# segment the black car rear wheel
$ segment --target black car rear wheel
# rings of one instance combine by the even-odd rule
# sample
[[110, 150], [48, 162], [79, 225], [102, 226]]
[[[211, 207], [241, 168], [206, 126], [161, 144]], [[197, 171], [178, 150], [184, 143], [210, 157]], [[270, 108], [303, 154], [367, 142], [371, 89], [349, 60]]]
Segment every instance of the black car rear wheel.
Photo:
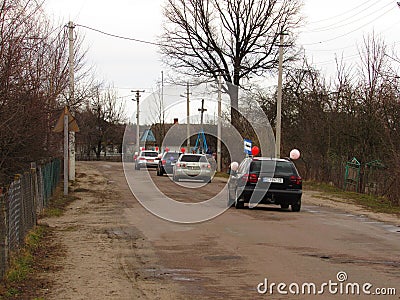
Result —
[[238, 209], [243, 209], [244, 207], [244, 199], [242, 198], [238, 198], [240, 199], [236, 199], [235, 202], [235, 208]]
[[281, 203], [280, 205], [281, 209], [288, 209], [289, 208], [289, 204], [285, 203]]
[[291, 206], [291, 210], [294, 212], [299, 212], [301, 208], [301, 201], [300, 198], [297, 202], [292, 204]]
[[211, 178], [206, 178], [202, 181], [204, 181], [204, 183], [211, 183]]
[[163, 174], [162, 169], [159, 167], [157, 167], [157, 176], [162, 176]]

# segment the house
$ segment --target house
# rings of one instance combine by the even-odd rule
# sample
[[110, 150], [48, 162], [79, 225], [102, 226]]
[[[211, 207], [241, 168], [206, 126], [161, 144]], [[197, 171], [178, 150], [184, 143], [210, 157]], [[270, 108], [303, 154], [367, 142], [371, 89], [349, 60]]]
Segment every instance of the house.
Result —
[[172, 150], [178, 150], [182, 147], [185, 147], [186, 151], [190, 152], [195, 151], [201, 151], [205, 142], [207, 146], [208, 153], [216, 152], [217, 138], [217, 125], [209, 124], [189, 124], [190, 145], [190, 149], [187, 149], [187, 124], [180, 124], [176, 121], [171, 124], [152, 124], [151, 129], [156, 139], [156, 144], [162, 148], [167, 147]]

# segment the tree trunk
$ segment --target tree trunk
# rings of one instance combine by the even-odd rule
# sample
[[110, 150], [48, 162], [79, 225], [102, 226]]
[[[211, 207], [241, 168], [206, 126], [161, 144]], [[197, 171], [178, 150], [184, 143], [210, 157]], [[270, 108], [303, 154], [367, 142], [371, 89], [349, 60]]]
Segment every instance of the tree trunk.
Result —
[[227, 82], [228, 89], [228, 93], [230, 98], [231, 106], [231, 123], [235, 128], [239, 130], [240, 126], [240, 121], [239, 123], [240, 118], [240, 114], [238, 108], [238, 95], [239, 91], [238, 86], [233, 84], [229, 82]]

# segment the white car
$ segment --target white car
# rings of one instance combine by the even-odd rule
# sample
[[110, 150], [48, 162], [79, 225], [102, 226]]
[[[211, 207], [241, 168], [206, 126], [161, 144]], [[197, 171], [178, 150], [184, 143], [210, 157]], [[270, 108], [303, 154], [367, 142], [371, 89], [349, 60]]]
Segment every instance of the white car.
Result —
[[157, 168], [159, 160], [158, 155], [160, 154], [156, 151], [150, 150], [142, 150], [136, 158], [135, 167], [136, 170], [140, 170], [140, 168]]
[[205, 182], [210, 183], [213, 176], [214, 175], [214, 171], [211, 165], [207, 159], [206, 155], [202, 154], [182, 154], [179, 158], [174, 167], [173, 172], [173, 180], [178, 181], [181, 179], [189, 179], [202, 180]]

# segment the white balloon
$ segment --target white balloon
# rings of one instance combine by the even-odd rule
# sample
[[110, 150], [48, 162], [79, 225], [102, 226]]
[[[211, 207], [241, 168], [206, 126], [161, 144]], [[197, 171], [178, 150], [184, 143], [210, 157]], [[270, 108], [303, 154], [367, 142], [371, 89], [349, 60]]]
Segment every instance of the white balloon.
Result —
[[232, 162], [231, 165], [231, 170], [236, 171], [238, 169], [239, 165], [237, 162]]
[[292, 150], [291, 150], [290, 154], [290, 158], [294, 160], [296, 160], [300, 158], [300, 151], [298, 149], [294, 149]]

